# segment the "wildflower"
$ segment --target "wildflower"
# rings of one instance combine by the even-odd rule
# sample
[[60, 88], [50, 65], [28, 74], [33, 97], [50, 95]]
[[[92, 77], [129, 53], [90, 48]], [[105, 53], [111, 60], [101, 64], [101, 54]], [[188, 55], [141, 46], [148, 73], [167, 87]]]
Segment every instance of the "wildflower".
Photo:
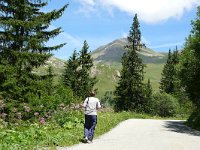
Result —
[[39, 112], [35, 112], [34, 115], [34, 116], [38, 116], [39, 114]]
[[20, 118], [21, 120], [22, 116], [21, 112], [17, 112], [16, 115], [19, 120]]
[[45, 117], [44, 119], [43, 117], [39, 119], [40, 124], [45, 124], [46, 122], [45, 121]]
[[26, 112], [30, 112], [30, 107], [26, 106], [24, 106], [24, 108]]

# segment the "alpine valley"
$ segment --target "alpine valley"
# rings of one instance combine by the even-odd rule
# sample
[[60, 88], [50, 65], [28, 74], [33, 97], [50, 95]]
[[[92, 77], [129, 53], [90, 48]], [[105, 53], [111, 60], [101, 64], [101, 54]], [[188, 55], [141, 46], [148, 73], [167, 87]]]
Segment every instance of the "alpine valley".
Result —
[[[91, 71], [91, 76], [96, 76], [97, 78], [97, 83], [94, 87], [98, 89], [98, 97], [102, 97], [107, 91], [111, 92], [114, 91], [116, 85], [120, 75], [120, 71], [122, 67], [121, 64], [121, 58], [124, 52], [126, 51], [124, 47], [127, 43], [127, 40], [125, 38], [121, 38], [113, 41], [92, 51], [91, 53], [94, 61], [94, 65]], [[140, 52], [138, 52], [139, 56], [143, 61], [145, 65], [146, 63], [145, 72], [145, 78], [144, 82], [147, 82], [148, 79], [150, 79], [153, 88], [156, 92], [159, 88], [159, 83], [161, 76], [161, 74], [162, 70], [167, 58], [167, 53], [161, 53], [155, 52], [155, 51], [144, 46], [142, 46]], [[44, 74], [46, 69], [49, 65], [53, 67], [54, 74], [56, 75], [55, 82], [56, 83], [58, 83], [61, 74], [62, 74], [64, 67], [64, 65], [66, 61], [53, 57], [52, 57], [45, 63], [47, 64], [35, 70], [37, 73]]]

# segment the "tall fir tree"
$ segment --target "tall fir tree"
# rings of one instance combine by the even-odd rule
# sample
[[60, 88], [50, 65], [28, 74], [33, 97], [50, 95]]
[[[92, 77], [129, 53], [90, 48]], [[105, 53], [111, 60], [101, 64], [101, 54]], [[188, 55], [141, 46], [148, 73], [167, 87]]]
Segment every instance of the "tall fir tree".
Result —
[[67, 63], [66, 62], [65, 67], [62, 80], [63, 80], [63, 84], [66, 86], [70, 87], [73, 91], [75, 95], [78, 95], [79, 93], [79, 74], [80, 74], [78, 69], [79, 67], [79, 61], [78, 54], [75, 49], [72, 55], [69, 59]]
[[47, 0], [4, 0], [0, 2], [1, 7], [0, 12], [0, 77], [0, 93], [4, 98], [17, 99], [22, 99], [27, 102], [31, 95], [38, 95], [38, 91], [40, 91], [39, 86], [40, 81], [42, 80], [40, 76], [33, 73], [33, 69], [45, 64], [45, 62], [51, 55], [51, 51], [61, 48], [65, 44], [62, 44], [50, 47], [51, 46], [46, 46], [46, 42], [50, 39], [55, 37], [61, 32], [61, 28], [57, 28], [53, 30], [48, 29], [52, 21], [58, 19], [63, 13], [67, 6], [67, 4], [58, 10], [54, 10], [50, 12], [43, 12], [39, 10], [45, 6], [49, 4]]
[[160, 86], [160, 90], [161, 92], [172, 93], [174, 91], [173, 78], [174, 73], [173, 69], [174, 67], [172, 63], [172, 55], [171, 50], [169, 50], [168, 55], [167, 61], [165, 65], [164, 66], [163, 70], [161, 74], [162, 78], [161, 76]]
[[138, 19], [136, 14], [134, 17], [132, 26], [131, 27], [128, 38], [128, 45], [126, 46], [127, 52], [124, 53], [122, 59], [122, 67], [121, 76], [115, 91], [116, 99], [115, 108], [117, 111], [126, 110], [130, 110], [143, 111], [143, 110], [145, 103], [144, 92], [143, 87], [144, 69], [144, 65], [141, 58], [138, 57], [137, 51], [140, 51], [141, 47], [141, 33], [139, 27], [140, 27]]
[[199, 110], [200, 106], [200, 60], [199, 62], [200, 58], [200, 7], [199, 5], [197, 12], [197, 16], [195, 20], [193, 21], [192, 22], [192, 29], [190, 34], [186, 40], [183, 51], [181, 53], [179, 67], [179, 76], [181, 80], [181, 84], [182, 86], [189, 95], [192, 102], [196, 105]]
[[179, 60], [178, 59], [178, 51], [176, 46], [176, 50], [173, 51], [173, 54], [169, 49], [167, 61], [165, 65], [164, 66], [161, 76], [160, 87], [160, 91], [163, 92], [170, 94], [171, 94], [175, 93], [178, 89], [177, 90], [178, 82], [176, 66], [177, 65]]
[[79, 86], [80, 84], [79, 96], [83, 98], [86, 98], [93, 89], [94, 86], [96, 82], [96, 78], [95, 77], [91, 77], [91, 70], [93, 66], [93, 60], [89, 51], [89, 46], [87, 42], [88, 41], [84, 41], [83, 46], [80, 52], [80, 68], [81, 68], [79, 72], [80, 73], [79, 77], [80, 81]]
[[63, 84], [71, 88], [76, 95], [77, 96], [84, 99], [85, 98], [86, 98], [93, 89], [95, 82], [96, 84], [96, 79], [95, 77], [91, 77], [91, 71], [93, 64], [93, 60], [89, 51], [88, 52], [89, 47], [86, 41], [84, 41], [83, 46], [78, 55], [75, 50], [73, 54], [70, 58], [67, 64], [66, 65], [65, 70], [63, 74]]

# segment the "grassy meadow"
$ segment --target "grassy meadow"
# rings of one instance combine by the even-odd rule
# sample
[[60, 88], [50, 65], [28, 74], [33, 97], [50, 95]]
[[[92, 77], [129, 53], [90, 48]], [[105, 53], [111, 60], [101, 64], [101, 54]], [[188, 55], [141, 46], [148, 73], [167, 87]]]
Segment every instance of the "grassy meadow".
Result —
[[[19, 126], [14, 124], [10, 125], [0, 120], [0, 149], [5, 150], [27, 150], [46, 149], [50, 149], [54, 150], [57, 147], [67, 147], [76, 144], [80, 142], [83, 136], [83, 130], [84, 116], [82, 112], [78, 110], [72, 112], [68, 112], [60, 110], [56, 116], [51, 119], [45, 124], [39, 124], [37, 123], [31, 124], [27, 122], [22, 122], [22, 125]], [[137, 114], [133, 112], [123, 112], [117, 113], [110, 111], [106, 111], [102, 110], [98, 116], [98, 122], [95, 133], [95, 138], [107, 132], [117, 125], [121, 122], [128, 119], [133, 118], [140, 118], [144, 119], [148, 118], [156, 118], [149, 115], [143, 114]], [[161, 119], [157, 116], [156, 119]]]
[[[97, 75], [97, 83], [94, 87], [98, 89], [98, 91], [97, 97], [102, 97], [106, 91], [114, 91], [117, 84], [118, 78], [117, 76], [121, 69], [121, 64], [114, 63], [114, 64], [109, 65], [101, 64], [97, 65], [97, 70], [99, 70], [98, 74]], [[152, 86], [152, 87], [154, 91], [158, 91], [159, 89], [159, 83], [161, 78], [161, 74], [164, 64], [156, 64], [150, 63], [152, 64], [146, 64], [146, 66], [144, 70], [145, 72], [144, 77], [145, 75], [145, 79], [144, 82], [147, 82], [148, 79], [150, 79]]]

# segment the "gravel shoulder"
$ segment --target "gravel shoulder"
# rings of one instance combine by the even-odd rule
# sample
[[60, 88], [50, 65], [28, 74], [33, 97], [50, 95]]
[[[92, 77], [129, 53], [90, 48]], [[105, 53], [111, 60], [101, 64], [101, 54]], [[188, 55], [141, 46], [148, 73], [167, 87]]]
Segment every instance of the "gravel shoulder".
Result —
[[109, 132], [95, 139], [92, 144], [83, 144], [83, 143], [70, 147], [61, 148], [60, 146], [57, 150], [200, 150], [200, 132], [191, 129], [184, 125], [184, 121], [176, 120], [164, 120], [142, 119], [130, 119], [121, 123], [116, 127]]

